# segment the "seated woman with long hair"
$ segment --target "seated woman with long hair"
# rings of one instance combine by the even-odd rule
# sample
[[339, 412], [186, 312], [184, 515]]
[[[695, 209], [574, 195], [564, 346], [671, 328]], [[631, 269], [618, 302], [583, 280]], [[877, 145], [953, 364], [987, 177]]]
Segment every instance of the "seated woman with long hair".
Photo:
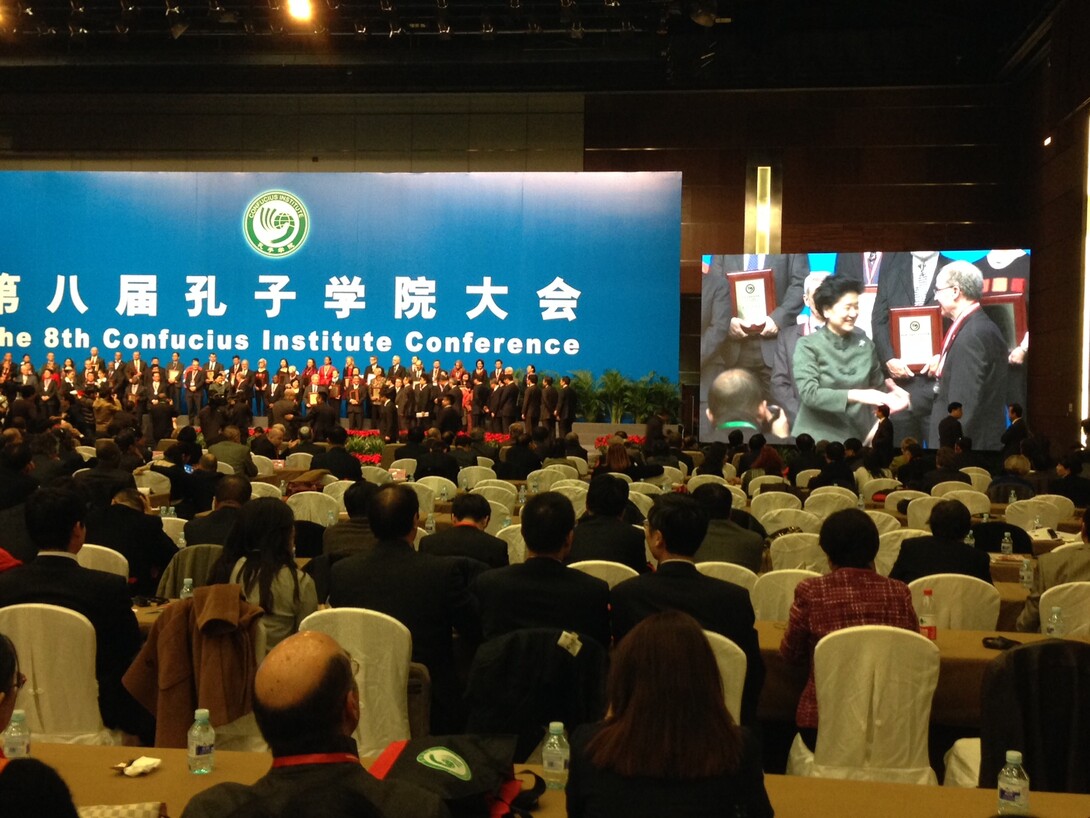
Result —
[[695, 474], [702, 475], [713, 475], [719, 477], [724, 477], [723, 469], [727, 460], [728, 448], [726, 443], [720, 441], [718, 442], [713, 442], [704, 453], [704, 460], [702, 464], [696, 468]]
[[239, 583], [248, 602], [262, 607], [268, 650], [286, 637], [297, 632], [302, 620], [317, 609], [317, 595], [313, 579], [296, 567], [294, 551], [294, 515], [290, 507], [278, 498], [254, 498], [243, 505], [220, 558], [210, 575], [213, 582]]
[[748, 493], [750, 481], [756, 477], [763, 476], [782, 476], [785, 470], [785, 464], [779, 453], [773, 446], [766, 444], [761, 448], [749, 469], [742, 474], [742, 489]]
[[594, 474], [607, 473], [612, 472], [625, 474], [635, 481], [640, 481], [647, 477], [663, 475], [663, 467], [659, 465], [648, 465], [634, 461], [628, 452], [624, 443], [618, 439], [614, 439], [608, 446], [606, 452], [594, 470]]
[[574, 732], [566, 808], [569, 818], [637, 818], [641, 816], [761, 818], [774, 815], [764, 785], [759, 751], [727, 711], [717, 663], [703, 631], [693, 617], [678, 611], [665, 611], [646, 618], [623, 639], [613, 655], [607, 688], [608, 710], [604, 722], [579, 728]]

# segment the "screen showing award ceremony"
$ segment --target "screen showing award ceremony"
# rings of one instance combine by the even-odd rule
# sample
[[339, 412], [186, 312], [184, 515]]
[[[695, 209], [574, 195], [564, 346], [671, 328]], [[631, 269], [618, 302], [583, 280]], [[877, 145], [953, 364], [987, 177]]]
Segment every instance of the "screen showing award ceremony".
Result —
[[0, 251], [0, 350], [41, 363], [48, 353], [83, 364], [93, 348], [109, 362], [119, 351], [127, 362], [137, 350], [146, 363], [158, 357], [164, 366], [176, 352], [185, 364], [215, 352], [225, 363], [238, 354], [254, 368], [262, 357], [274, 371], [282, 358], [302, 369], [305, 360], [329, 357], [338, 368], [350, 356], [363, 365], [373, 355], [386, 367], [394, 355], [450, 368], [459, 359], [471, 371], [476, 360], [561, 374], [616, 369], [633, 379], [651, 372], [677, 378], [681, 173], [481, 173], [407, 174], [64, 172], [0, 172], [0, 195], [6, 203], [7, 236]]
[[758, 431], [772, 444], [808, 434], [816, 441], [856, 438], [867, 444], [884, 412], [892, 421], [896, 442], [910, 436], [931, 449], [940, 446], [939, 424], [959, 402], [962, 433], [976, 450], [998, 450], [1010, 403], [1025, 404], [1028, 329], [1026, 323], [1030, 262], [1029, 250], [1002, 250], [703, 255], [700, 408], [702, 441], [726, 440], [732, 431], [740, 430], [746, 439]]

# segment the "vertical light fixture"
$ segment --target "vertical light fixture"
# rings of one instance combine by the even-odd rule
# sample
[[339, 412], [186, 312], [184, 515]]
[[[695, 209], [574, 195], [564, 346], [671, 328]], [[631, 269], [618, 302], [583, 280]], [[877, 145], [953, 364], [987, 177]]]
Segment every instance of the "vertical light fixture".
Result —
[[[1090, 268], [1090, 207], [1084, 207], [1084, 254], [1082, 274], [1080, 278], [1082, 290], [1081, 329], [1080, 408], [1080, 421], [1090, 416], [1090, 374], [1087, 369], [1090, 364], [1090, 287], [1086, 285], [1085, 277]], [[1086, 163], [1087, 171], [1086, 188], [1084, 192], [1088, 206], [1090, 204], [1090, 126], [1086, 134], [1087, 150]]]
[[761, 254], [769, 253], [771, 229], [771, 212], [772, 204], [771, 199], [772, 167], [764, 164], [756, 167], [756, 209], [754, 245], [754, 252]]
[[778, 162], [765, 157], [760, 157], [748, 163], [746, 174], [744, 252], [765, 254], [780, 252], [781, 228], [782, 176]]

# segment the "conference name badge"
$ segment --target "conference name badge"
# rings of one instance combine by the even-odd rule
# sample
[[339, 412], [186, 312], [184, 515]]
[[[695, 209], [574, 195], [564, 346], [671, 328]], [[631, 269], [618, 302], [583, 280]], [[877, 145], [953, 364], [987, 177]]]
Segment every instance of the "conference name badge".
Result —
[[251, 248], [264, 256], [276, 258], [292, 254], [304, 244], [309, 232], [309, 213], [300, 199], [288, 192], [280, 190], [269, 190], [260, 194], [250, 201], [244, 212], [243, 233]]

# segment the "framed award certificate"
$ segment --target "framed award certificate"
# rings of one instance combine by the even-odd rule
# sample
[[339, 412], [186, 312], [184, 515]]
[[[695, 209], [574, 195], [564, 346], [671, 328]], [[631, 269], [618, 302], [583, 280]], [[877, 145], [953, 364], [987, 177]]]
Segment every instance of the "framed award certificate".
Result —
[[1004, 336], [1009, 350], [1021, 344], [1027, 332], [1027, 307], [1024, 293], [1005, 293], [983, 296], [980, 301], [981, 308], [996, 325]]
[[889, 312], [891, 341], [895, 356], [903, 361], [909, 369], [919, 372], [926, 368], [932, 357], [940, 353], [942, 342], [941, 308], [936, 305], [916, 307], [891, 308]]
[[742, 323], [748, 326], [763, 325], [767, 317], [776, 307], [776, 291], [773, 273], [771, 269], [730, 273], [726, 275], [731, 292], [733, 307], [733, 317], [737, 317]]

